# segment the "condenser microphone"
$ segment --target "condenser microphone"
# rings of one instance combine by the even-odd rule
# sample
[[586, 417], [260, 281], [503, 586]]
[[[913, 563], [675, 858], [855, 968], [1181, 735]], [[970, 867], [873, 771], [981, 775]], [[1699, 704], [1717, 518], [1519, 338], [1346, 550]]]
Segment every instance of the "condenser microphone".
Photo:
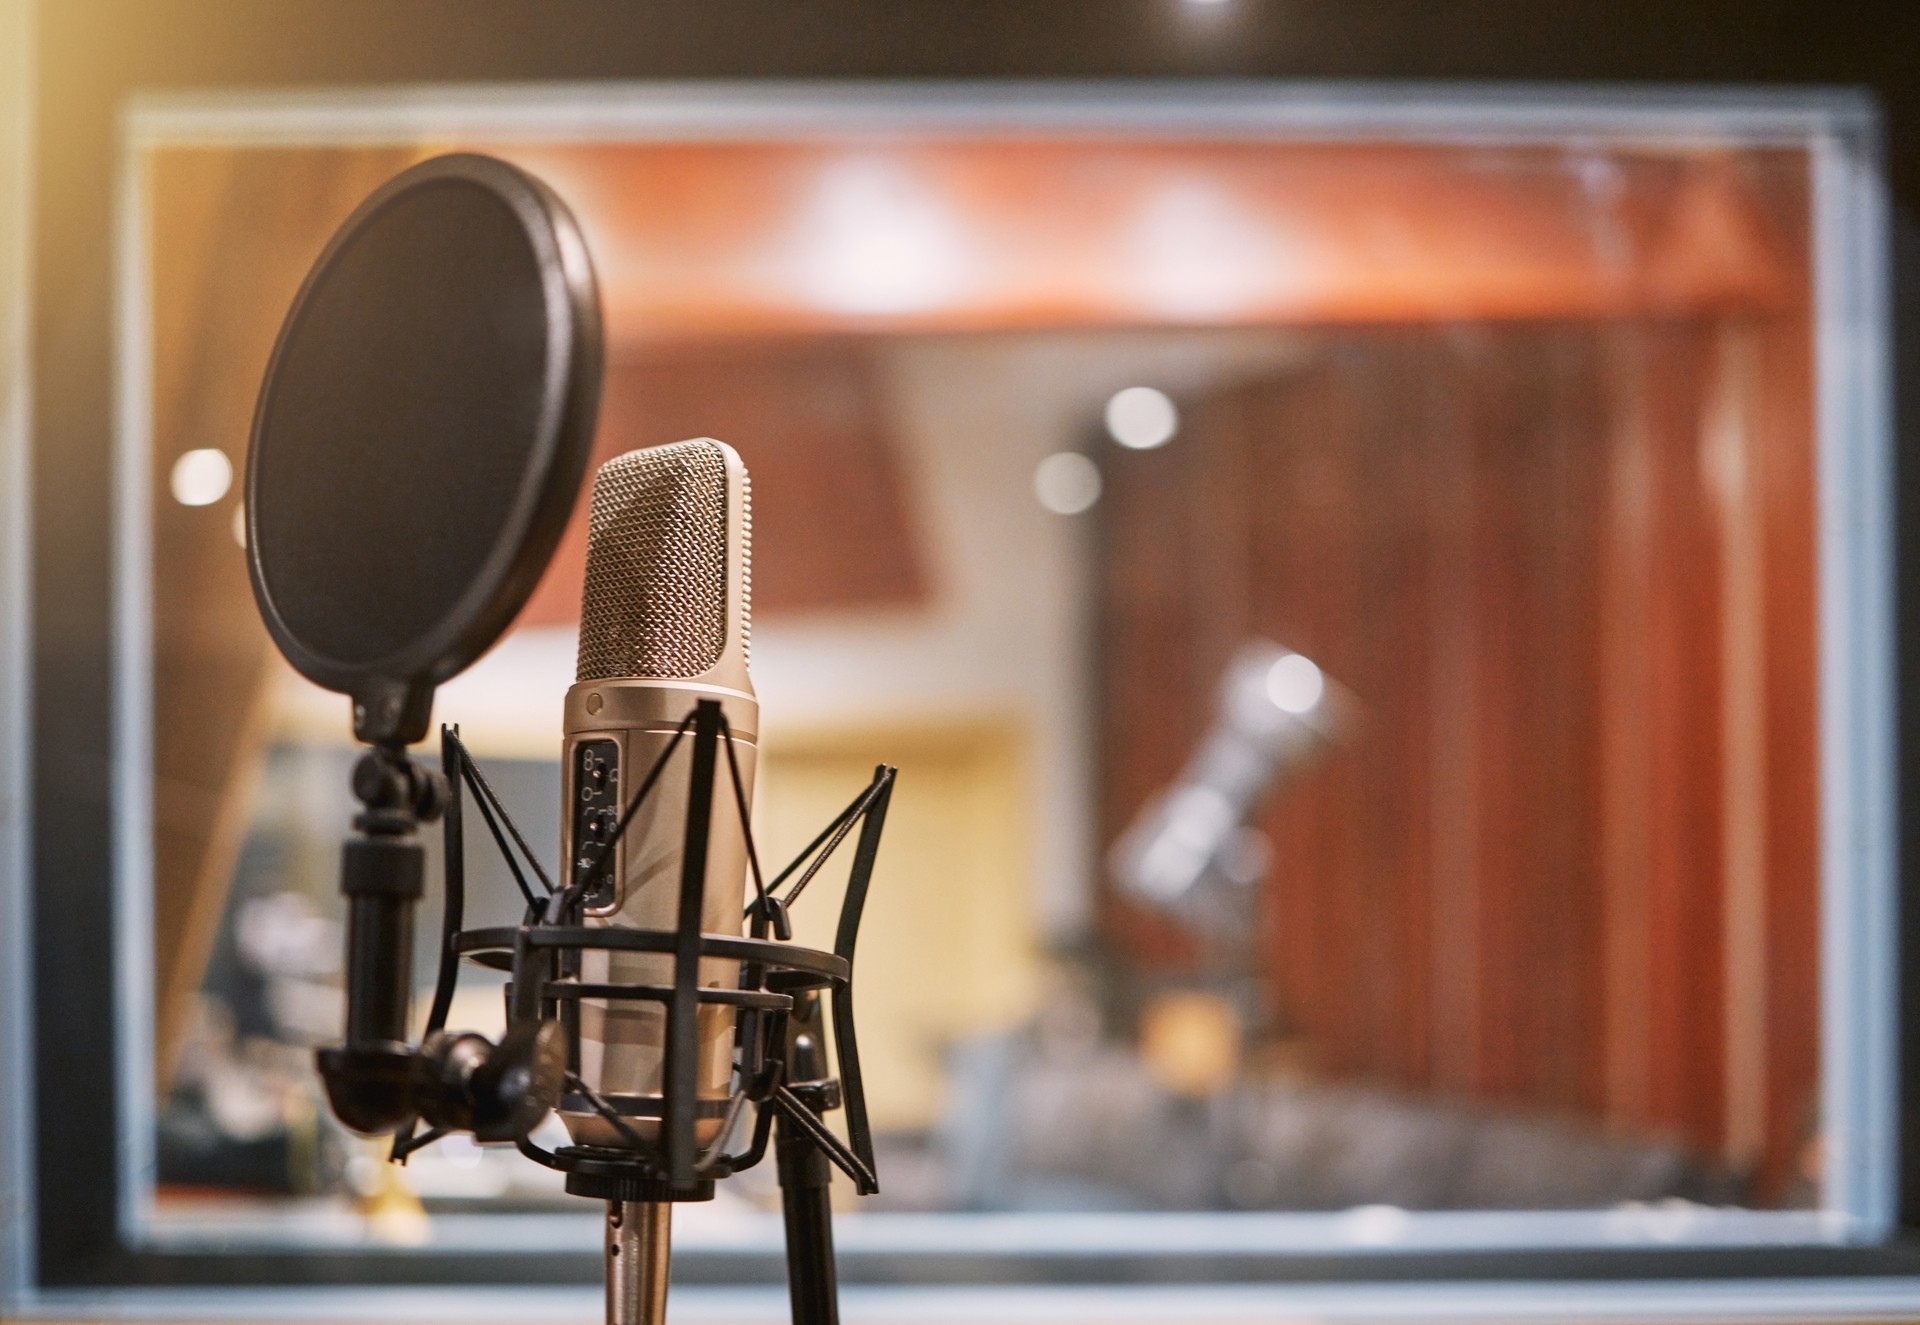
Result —
[[1310, 659], [1270, 641], [1255, 639], [1243, 645], [1229, 663], [1219, 685], [1214, 720], [1174, 782], [1148, 801], [1116, 842], [1108, 859], [1114, 878], [1136, 900], [1160, 907], [1179, 907], [1217, 867], [1231, 840], [1261, 801], [1287, 775], [1300, 769], [1335, 739], [1351, 701]]
[[[676, 928], [690, 788], [691, 737], [668, 753], [698, 700], [718, 701], [727, 731], [714, 784], [700, 929], [707, 933], [740, 933], [749, 857], [739, 807], [751, 801], [759, 712], [749, 675], [750, 499], [747, 469], [730, 446], [705, 438], [629, 452], [602, 464], [593, 482], [576, 682], [567, 693], [564, 712], [562, 852], [572, 883], [581, 888], [584, 924], [668, 931]], [[577, 1144], [631, 1149], [631, 1137], [602, 1110], [620, 1114], [627, 1133], [654, 1140], [663, 1114], [667, 1007], [658, 1001], [581, 999], [579, 1006], [579, 1078], [594, 1096], [567, 1095], [560, 1112]], [[731, 1087], [734, 1009], [718, 1003], [699, 1007], [695, 1136], [704, 1146], [718, 1133]], [[591, 948], [581, 954], [581, 983], [673, 986], [673, 955]], [[736, 961], [701, 958], [699, 985], [732, 989], [739, 981]], [[652, 772], [655, 780], [622, 833], [620, 818]]]

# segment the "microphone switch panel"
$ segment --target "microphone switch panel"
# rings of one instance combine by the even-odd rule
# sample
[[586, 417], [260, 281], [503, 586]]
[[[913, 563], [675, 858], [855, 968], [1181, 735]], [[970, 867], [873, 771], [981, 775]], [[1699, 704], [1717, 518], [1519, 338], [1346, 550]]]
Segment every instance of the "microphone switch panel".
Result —
[[[620, 816], [618, 743], [610, 739], [583, 741], [575, 748], [572, 799], [572, 867], [574, 882], [582, 882], [590, 873], [614, 834]], [[583, 905], [589, 909], [603, 908], [613, 903], [617, 896], [615, 871], [605, 870], [583, 897]]]

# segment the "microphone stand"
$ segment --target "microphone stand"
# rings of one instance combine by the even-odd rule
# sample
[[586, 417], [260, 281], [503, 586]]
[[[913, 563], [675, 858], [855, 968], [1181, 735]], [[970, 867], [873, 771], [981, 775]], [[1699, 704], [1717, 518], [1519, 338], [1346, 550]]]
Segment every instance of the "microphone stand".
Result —
[[[760, 878], [744, 796], [719, 704], [700, 699], [681, 725], [691, 764], [677, 924], [660, 930], [584, 925], [578, 887], [555, 888], [452, 728], [442, 729], [442, 773], [414, 766], [399, 740], [379, 740], [355, 772], [355, 790], [364, 805], [342, 867], [350, 903], [347, 1041], [316, 1054], [336, 1113], [362, 1132], [393, 1130], [395, 1162], [453, 1131], [513, 1144], [527, 1159], [566, 1174], [566, 1191], [605, 1203], [604, 1257], [607, 1325], [663, 1325], [669, 1277], [671, 1204], [712, 1198], [716, 1181], [755, 1165], [774, 1148], [787, 1234], [790, 1294], [795, 1325], [837, 1325], [837, 1278], [831, 1224], [831, 1169], [841, 1169], [862, 1195], [878, 1190], [852, 1011], [854, 949], [897, 770], [881, 764], [868, 785], [768, 884]], [[585, 998], [662, 1006], [667, 1024], [657, 1133], [645, 1135], [579, 1077], [574, 1009]], [[722, 752], [751, 867], [750, 935], [703, 933], [700, 928], [709, 831]], [[439, 974], [423, 1042], [406, 1043], [412, 913], [424, 883], [418, 823], [444, 819], [446, 870]], [[464, 790], [528, 903], [520, 925], [464, 929]], [[443, 1028], [461, 958], [511, 975], [507, 1032], [498, 1043]], [[852, 840], [853, 854], [832, 951], [793, 944], [788, 908], [840, 845]], [[696, 1095], [698, 1014], [712, 1005], [734, 1009], [735, 1082], [724, 1102]], [[672, 985], [589, 982], [579, 978], [581, 952], [656, 952], [673, 958]], [[591, 1107], [626, 1144], [541, 1147], [530, 1133], [556, 1105]], [[709, 957], [741, 964], [737, 986], [700, 983], [699, 964]], [[650, 773], [622, 813], [613, 842], [633, 819], [654, 781]], [[822, 1119], [833, 1109], [845, 1110], [845, 1142]], [[701, 1110], [719, 1122], [704, 1144], [696, 1136]], [[655, 773], [674, 752], [671, 744], [657, 757]], [[726, 1148], [745, 1129], [744, 1149]]]
[[671, 1206], [670, 1202], [610, 1199], [607, 1203], [605, 1254], [606, 1325], [664, 1325], [669, 1278]]
[[[785, 1114], [775, 1121], [776, 1168], [782, 1194], [792, 1321], [797, 1325], [838, 1325], [837, 1277], [833, 1241], [830, 1190], [832, 1167], [823, 1150]], [[829, 1076], [817, 992], [810, 991], [797, 997], [788, 1020], [786, 1060], [790, 1091], [816, 1118], [841, 1104], [840, 1083]]]
[[[777, 1117], [774, 1126], [776, 1169], [782, 1197], [792, 1322], [796, 1325], [838, 1325], [838, 1296], [831, 1207], [832, 1163], [810, 1135], [784, 1114]], [[664, 1325], [670, 1266], [670, 1201], [607, 1200], [605, 1252], [606, 1325]], [[817, 1118], [841, 1106], [841, 1083], [830, 1075], [817, 990], [795, 997], [786, 1035], [787, 1089]]]

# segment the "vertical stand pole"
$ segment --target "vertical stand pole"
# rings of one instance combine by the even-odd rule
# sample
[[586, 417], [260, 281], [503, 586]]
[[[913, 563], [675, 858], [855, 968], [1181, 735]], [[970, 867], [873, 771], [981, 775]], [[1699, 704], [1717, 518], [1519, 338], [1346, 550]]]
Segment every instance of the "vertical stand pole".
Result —
[[817, 1147], [784, 1118], [776, 1121], [776, 1154], [785, 1226], [790, 1297], [793, 1325], [837, 1325], [837, 1277], [833, 1241], [830, 1196], [830, 1163]]
[[[837, 1278], [833, 1238], [830, 1183], [833, 1169], [825, 1154], [783, 1114], [775, 1122], [777, 1173], [782, 1192], [791, 1310], [794, 1325], [838, 1325]], [[820, 1032], [818, 995], [810, 993], [798, 999], [790, 1016], [786, 1060], [794, 1094], [817, 1115], [837, 1102], [837, 1083], [828, 1079], [827, 1059]]]
[[606, 1325], [664, 1325], [670, 1263], [670, 1227], [671, 1205], [667, 1203], [611, 1200], [607, 1202], [605, 1254]]

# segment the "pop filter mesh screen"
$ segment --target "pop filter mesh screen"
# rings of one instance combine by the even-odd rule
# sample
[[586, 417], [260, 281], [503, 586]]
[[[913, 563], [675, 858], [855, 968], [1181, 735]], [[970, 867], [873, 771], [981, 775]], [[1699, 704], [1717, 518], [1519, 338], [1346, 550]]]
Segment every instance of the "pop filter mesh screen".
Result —
[[258, 454], [252, 525], [262, 572], [288, 630], [315, 653], [347, 666], [368, 664], [417, 643], [451, 615], [494, 551], [525, 482], [547, 392], [547, 311], [540, 264], [519, 218], [488, 189], [455, 178], [408, 189], [360, 226], [311, 290], [297, 323], [286, 334], [257, 435], [271, 439]]

